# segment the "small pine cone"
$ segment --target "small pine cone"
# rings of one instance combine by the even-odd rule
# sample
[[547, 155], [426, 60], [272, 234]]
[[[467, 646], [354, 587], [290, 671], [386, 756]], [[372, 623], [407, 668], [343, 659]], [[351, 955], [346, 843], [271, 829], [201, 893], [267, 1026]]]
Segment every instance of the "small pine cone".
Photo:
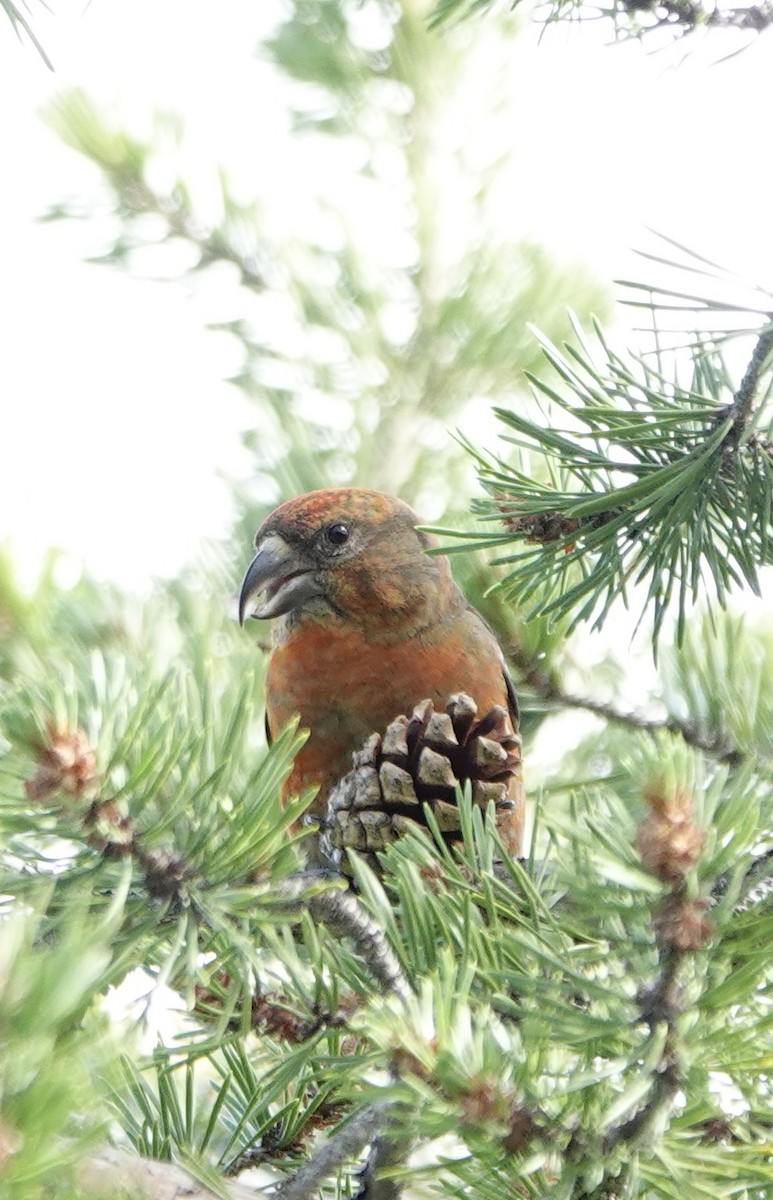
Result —
[[497, 705], [477, 720], [477, 707], [470, 697], [462, 693], [449, 697], [445, 713], [436, 712], [429, 698], [417, 704], [410, 717], [398, 716], [381, 735], [373, 732], [353, 759], [353, 769], [331, 790], [322, 829], [322, 846], [328, 857], [346, 867], [345, 848], [357, 850], [377, 869], [375, 854], [394, 842], [410, 828], [427, 826], [423, 804], [429, 805], [444, 839], [451, 843], [460, 840], [461, 832], [455, 785], [470, 780], [473, 803], [484, 809], [491, 800], [495, 807], [497, 827], [507, 849], [516, 856], [520, 851], [524, 801], [522, 780], [521, 741], [506, 709]]
[[645, 867], [665, 883], [678, 884], [698, 862], [705, 840], [705, 831], [695, 824], [693, 818], [693, 802], [688, 794], [680, 790], [671, 795], [654, 785], [645, 792], [650, 811], [637, 830], [635, 842]]
[[671, 897], [668, 902], [653, 919], [660, 943], [669, 950], [680, 952], [695, 952], [701, 950], [709, 940], [713, 932], [713, 926], [704, 916], [708, 901], [699, 898]]
[[47, 731], [47, 742], [38, 746], [38, 767], [36, 776], [25, 783], [25, 791], [29, 801], [44, 802], [59, 791], [69, 796], [80, 798], [97, 782], [96, 758], [84, 731], [80, 729], [66, 731], [49, 724]]

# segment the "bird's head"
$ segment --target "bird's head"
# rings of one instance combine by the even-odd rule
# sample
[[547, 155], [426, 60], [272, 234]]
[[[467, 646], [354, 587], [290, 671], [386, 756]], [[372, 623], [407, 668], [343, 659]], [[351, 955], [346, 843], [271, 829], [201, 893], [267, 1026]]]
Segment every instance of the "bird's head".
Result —
[[249, 616], [264, 620], [285, 615], [344, 618], [364, 627], [408, 622], [417, 629], [423, 626], [429, 603], [437, 604], [452, 586], [447, 561], [424, 553], [434, 540], [416, 529], [419, 518], [406, 503], [378, 492], [356, 488], [318, 490], [283, 504], [268, 517], [256, 534], [256, 554], [243, 579], [239, 599], [239, 622]]

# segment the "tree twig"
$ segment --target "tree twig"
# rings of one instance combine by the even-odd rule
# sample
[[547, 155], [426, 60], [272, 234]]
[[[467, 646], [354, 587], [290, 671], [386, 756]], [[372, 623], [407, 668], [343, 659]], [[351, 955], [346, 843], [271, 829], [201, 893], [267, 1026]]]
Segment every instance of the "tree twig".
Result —
[[677, 21], [688, 30], [695, 30], [700, 24], [709, 27], [746, 29], [761, 33], [773, 20], [773, 8], [768, 4], [757, 5], [746, 8], [737, 7], [723, 10], [719, 7], [709, 9], [698, 3], [684, 2], [684, 0], [657, 0], [655, 7], [665, 9], [671, 18]]
[[362, 1172], [360, 1186], [354, 1200], [398, 1200], [402, 1192], [403, 1184], [396, 1179], [389, 1176], [383, 1176], [381, 1172], [404, 1163], [410, 1148], [410, 1140], [404, 1137], [393, 1137], [383, 1133], [374, 1142], [368, 1160]]
[[621, 0], [620, 7], [612, 11], [623, 12], [633, 22], [640, 18], [642, 14], [651, 14], [653, 23], [642, 29], [636, 28], [636, 32], [645, 34], [657, 29], [668, 28], [678, 29], [687, 34], [701, 28], [735, 29], [761, 33], [773, 23], [773, 5], [768, 0], [756, 5], [723, 8], [718, 5], [708, 6], [695, 0]]
[[682, 967], [687, 958], [687, 952], [664, 948], [662, 955], [662, 971], [654, 987], [643, 999], [641, 1015], [653, 1033], [658, 1022], [664, 1022], [667, 1030], [657, 1070], [654, 1075], [651, 1091], [646, 1103], [629, 1119], [610, 1130], [604, 1141], [604, 1148], [608, 1152], [620, 1144], [636, 1144], [646, 1140], [670, 1111], [675, 1097], [684, 1083], [684, 1070], [676, 1043], [674, 1023], [682, 1010], [680, 975]]
[[509, 646], [508, 656], [521, 675], [524, 681], [539, 698], [557, 706], [587, 711], [608, 721], [632, 729], [653, 734], [663, 731], [677, 734], [689, 745], [706, 753], [729, 765], [738, 765], [745, 757], [744, 753], [718, 732], [704, 733], [691, 723], [678, 721], [674, 718], [660, 719], [648, 718], [634, 711], [619, 709], [610, 703], [567, 692], [542, 666], [523, 653], [518, 646]]
[[[311, 896], [306, 902], [314, 919], [323, 922], [333, 931], [351, 938], [374, 978], [385, 990], [404, 1001], [411, 995], [411, 989], [381, 927], [372, 919], [352, 892], [327, 891]], [[385, 1123], [386, 1105], [376, 1106], [380, 1118], [358, 1148], [375, 1138], [368, 1161], [363, 1169], [357, 1200], [397, 1200], [403, 1186], [393, 1179], [380, 1177], [383, 1170], [404, 1161], [411, 1142], [404, 1137], [392, 1137], [385, 1133], [377, 1137]], [[337, 1162], [318, 1175], [315, 1168], [310, 1177], [315, 1181], [312, 1189], [293, 1191], [280, 1190], [281, 1200], [310, 1200], [315, 1187], [341, 1163]], [[295, 889], [304, 884], [304, 876], [288, 882]], [[342, 1162], [355, 1156], [347, 1151]], [[337, 1144], [337, 1135], [327, 1145]], [[351, 1126], [346, 1126], [340, 1133], [344, 1135]], [[306, 1166], [311, 1168], [316, 1156]], [[304, 1166], [299, 1176], [307, 1170]]]
[[649, 733], [664, 731], [678, 734], [687, 744], [731, 765], [737, 765], [743, 758], [742, 752], [719, 734], [704, 734], [693, 725], [680, 722], [673, 718], [662, 720], [647, 718], [633, 711], [619, 710], [609, 703], [596, 700], [590, 697], [576, 696], [557, 688], [551, 699], [564, 706], [581, 709], [599, 716], [613, 723]]
[[355, 1116], [332, 1137], [290, 1178], [281, 1183], [273, 1194], [276, 1200], [314, 1200], [322, 1183], [336, 1171], [359, 1155], [367, 1144], [377, 1137], [385, 1122], [389, 1106], [385, 1104], [374, 1104]]
[[[692, 955], [704, 950], [714, 930], [704, 914], [710, 901], [690, 894], [687, 884], [689, 872], [697, 866], [705, 843], [705, 830], [695, 823], [693, 797], [687, 793], [654, 786], [644, 792], [650, 811], [638, 828], [635, 843], [645, 869], [671, 888], [652, 911], [652, 924], [659, 960], [659, 971], [651, 986], [638, 991], [639, 1021], [647, 1026], [656, 1048], [656, 1062], [641, 1056], [647, 1079], [646, 1098], [630, 1116], [610, 1126], [598, 1145], [602, 1176], [589, 1190], [580, 1178], [572, 1195], [575, 1200], [596, 1200], [622, 1194], [630, 1166], [626, 1164], [620, 1169], [619, 1153], [622, 1147], [636, 1148], [653, 1140], [669, 1120], [678, 1091], [685, 1086], [686, 1062], [678, 1024], [686, 1004], [682, 976]], [[569, 1153], [575, 1160], [586, 1159], [593, 1146], [593, 1135], [578, 1131], [572, 1136]]]
[[351, 938], [377, 984], [403, 1001], [411, 995], [411, 990], [398, 961], [388, 942], [383, 928], [371, 917], [353, 894], [340, 890], [320, 892], [304, 898], [301, 893], [309, 885], [309, 876], [300, 874], [285, 881], [282, 890], [298, 904], [305, 903], [314, 919], [326, 925], [336, 933]]
[[754, 402], [761, 378], [773, 350], [773, 321], [760, 334], [743, 378], [733, 400], [732, 409], [734, 416], [734, 428], [738, 436], [748, 423], [752, 415]]

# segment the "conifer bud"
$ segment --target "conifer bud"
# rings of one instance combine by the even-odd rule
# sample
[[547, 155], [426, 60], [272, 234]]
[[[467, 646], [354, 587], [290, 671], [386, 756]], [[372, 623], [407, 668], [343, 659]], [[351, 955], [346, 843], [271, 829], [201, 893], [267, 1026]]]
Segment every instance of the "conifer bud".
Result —
[[704, 946], [713, 932], [713, 926], [704, 915], [708, 903], [705, 899], [681, 897], [669, 897], [668, 903], [655, 916], [653, 921], [660, 944], [670, 950], [681, 952], [697, 952]]
[[665, 883], [678, 884], [698, 862], [705, 839], [705, 832], [694, 823], [692, 798], [685, 792], [678, 788], [668, 793], [661, 780], [647, 787], [644, 797], [651, 811], [640, 825], [636, 837], [636, 844], [645, 867]]
[[70, 731], [58, 729], [50, 723], [47, 728], [47, 742], [39, 746], [38, 769], [34, 778], [25, 783], [26, 796], [33, 801], [45, 801], [58, 792], [63, 792], [69, 796], [82, 797], [95, 782], [97, 778], [95, 754], [88, 742], [85, 732], [80, 729]]

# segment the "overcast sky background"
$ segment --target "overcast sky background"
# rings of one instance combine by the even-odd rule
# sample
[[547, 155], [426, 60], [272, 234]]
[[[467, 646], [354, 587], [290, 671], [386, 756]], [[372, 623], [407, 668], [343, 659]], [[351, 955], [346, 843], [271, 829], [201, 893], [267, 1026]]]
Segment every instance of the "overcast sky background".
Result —
[[[51, 74], [29, 44], [20, 44], [0, 14], [0, 264], [0, 300], [3, 336], [0, 364], [0, 540], [9, 538], [23, 579], [31, 582], [47, 545], [63, 547], [71, 564], [135, 589], [145, 587], [154, 575], [172, 575], [195, 558], [201, 539], [225, 533], [231, 518], [228, 479], [249, 469], [238, 435], [252, 418], [252, 409], [223, 379], [235, 365], [230, 340], [202, 332], [207, 313], [180, 284], [152, 281], [83, 262], [99, 232], [85, 223], [39, 223], [46, 208], [67, 196], [98, 194], [94, 168], [60, 144], [36, 114], [58, 88], [81, 85], [139, 132], [155, 108], [180, 111], [195, 133], [191, 172], [222, 159], [244, 166], [242, 186], [248, 190], [251, 170], [277, 170], [288, 178], [284, 218], [291, 226], [301, 195], [302, 152], [292, 142], [282, 97], [254, 59], [254, 44], [279, 11], [272, 0], [151, 0], [92, 0], [90, 6], [53, 0], [51, 14], [35, 5], [30, 17], [57, 70]], [[773, 289], [773, 240], [769, 231], [773, 186], [769, 124], [773, 95], [773, 32], [724, 62], [742, 41], [722, 33], [690, 43], [690, 51], [652, 53], [638, 44], [610, 46], [608, 27], [554, 29], [537, 45], [538, 29], [529, 30], [511, 46], [513, 98], [523, 118], [514, 129], [519, 160], [531, 164], [527, 187], [521, 174], [500, 200], [502, 226], [517, 236], [537, 232], [560, 254], [589, 261], [602, 278], [647, 274], [631, 257], [650, 225]]]

